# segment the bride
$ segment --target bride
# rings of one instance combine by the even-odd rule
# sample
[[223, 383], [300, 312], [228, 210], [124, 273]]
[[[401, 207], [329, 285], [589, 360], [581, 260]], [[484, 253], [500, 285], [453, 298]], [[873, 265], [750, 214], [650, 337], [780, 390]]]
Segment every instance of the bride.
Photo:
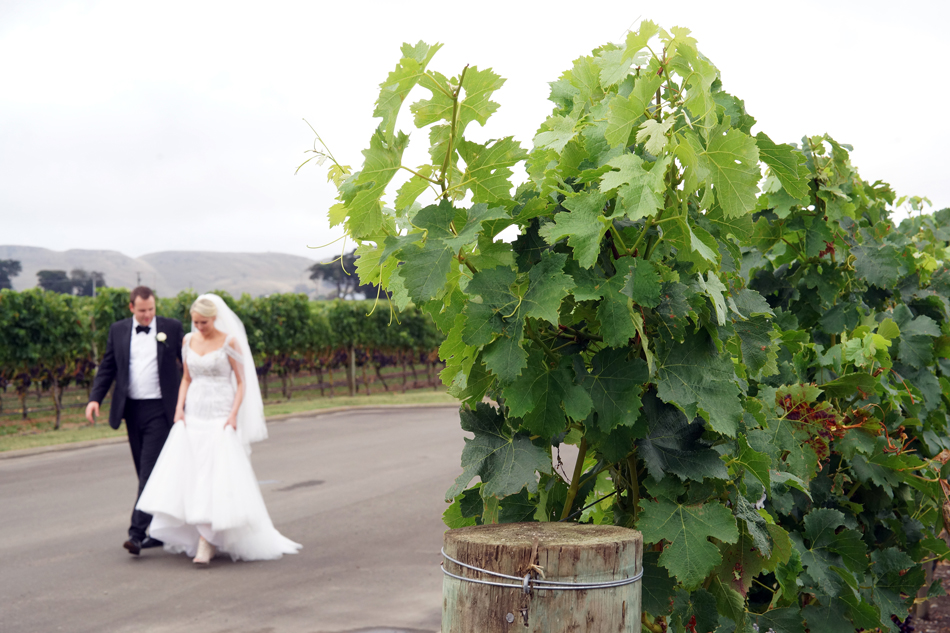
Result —
[[208, 564], [217, 551], [226, 552], [234, 560], [278, 559], [284, 554], [296, 553], [302, 546], [281, 535], [274, 527], [265, 506], [249, 459], [250, 443], [266, 439], [267, 435], [259, 386], [244, 328], [240, 320], [216, 294], [204, 294], [191, 306], [192, 332], [184, 337], [182, 355], [184, 370], [173, 427], [137, 505], [138, 509], [153, 515], [149, 536], [164, 542], [165, 550], [176, 553], [186, 552], [196, 564]]

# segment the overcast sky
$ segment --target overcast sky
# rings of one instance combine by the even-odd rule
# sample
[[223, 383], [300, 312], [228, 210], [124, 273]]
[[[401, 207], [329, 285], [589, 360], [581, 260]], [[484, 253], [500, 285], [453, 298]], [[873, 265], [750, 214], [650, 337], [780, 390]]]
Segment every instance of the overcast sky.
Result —
[[[640, 18], [692, 29], [702, 51], [721, 69], [725, 90], [745, 100], [758, 125], [777, 142], [796, 142], [805, 134], [826, 133], [855, 147], [852, 158], [865, 180], [888, 180], [899, 194], [929, 196], [936, 210], [950, 205], [946, 150], [950, 143], [950, 121], [943, 110], [950, 97], [946, 76], [950, 60], [945, 34], [950, 2], [926, 1], [674, 2], [553, 1], [407, 2], [204, 2], [197, 0], [144, 3], [121, 0], [1, 0], [0, 21], [0, 244], [117, 250], [133, 256], [164, 250], [277, 251], [323, 259], [341, 248], [339, 243], [321, 251], [307, 250], [339, 236], [328, 229], [325, 213], [336, 195], [322, 168], [308, 166], [293, 176], [313, 138], [302, 118], [312, 123], [340, 160], [356, 168], [376, 122], [371, 115], [379, 84], [397, 62], [402, 41], [444, 42], [430, 67], [453, 76], [467, 63], [492, 68], [509, 82], [493, 97], [502, 107], [476, 139], [513, 135], [529, 148], [536, 129], [550, 111], [547, 87], [579, 56], [608, 41], [622, 41], [627, 27]], [[417, 152], [421, 152], [425, 133], [414, 133]]]

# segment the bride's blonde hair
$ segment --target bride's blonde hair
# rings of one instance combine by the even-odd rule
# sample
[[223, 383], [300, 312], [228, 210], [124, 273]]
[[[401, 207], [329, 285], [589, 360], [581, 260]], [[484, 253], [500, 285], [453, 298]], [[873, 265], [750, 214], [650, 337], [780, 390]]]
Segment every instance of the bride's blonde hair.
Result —
[[190, 312], [198, 313], [201, 316], [208, 318], [217, 317], [217, 307], [213, 301], [205, 297], [200, 297], [191, 305]]

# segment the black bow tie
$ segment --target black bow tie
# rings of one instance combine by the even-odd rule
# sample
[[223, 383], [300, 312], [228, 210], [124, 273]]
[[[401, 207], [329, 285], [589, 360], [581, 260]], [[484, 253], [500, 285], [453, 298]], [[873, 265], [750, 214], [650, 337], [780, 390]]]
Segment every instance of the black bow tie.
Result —
[[136, 328], [136, 334], [145, 332], [146, 334], [150, 332], [150, 326], [137, 325]]

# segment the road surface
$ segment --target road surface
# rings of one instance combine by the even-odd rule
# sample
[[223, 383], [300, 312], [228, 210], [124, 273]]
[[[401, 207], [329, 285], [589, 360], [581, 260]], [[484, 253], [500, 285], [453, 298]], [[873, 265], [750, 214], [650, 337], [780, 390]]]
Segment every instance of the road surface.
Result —
[[281, 533], [304, 545], [301, 553], [275, 561], [232, 563], [229, 558], [216, 558], [208, 569], [197, 569], [185, 556], [152, 549], [135, 558], [122, 549], [136, 487], [131, 457], [126, 443], [0, 459], [0, 630], [4, 633], [36, 632], [243, 633], [433, 632], [440, 627], [442, 573], [439, 568], [445, 491], [460, 471], [459, 458], [463, 442], [456, 408], [439, 408], [355, 410], [270, 424], [270, 440], [254, 446], [252, 461], [273, 521]]

